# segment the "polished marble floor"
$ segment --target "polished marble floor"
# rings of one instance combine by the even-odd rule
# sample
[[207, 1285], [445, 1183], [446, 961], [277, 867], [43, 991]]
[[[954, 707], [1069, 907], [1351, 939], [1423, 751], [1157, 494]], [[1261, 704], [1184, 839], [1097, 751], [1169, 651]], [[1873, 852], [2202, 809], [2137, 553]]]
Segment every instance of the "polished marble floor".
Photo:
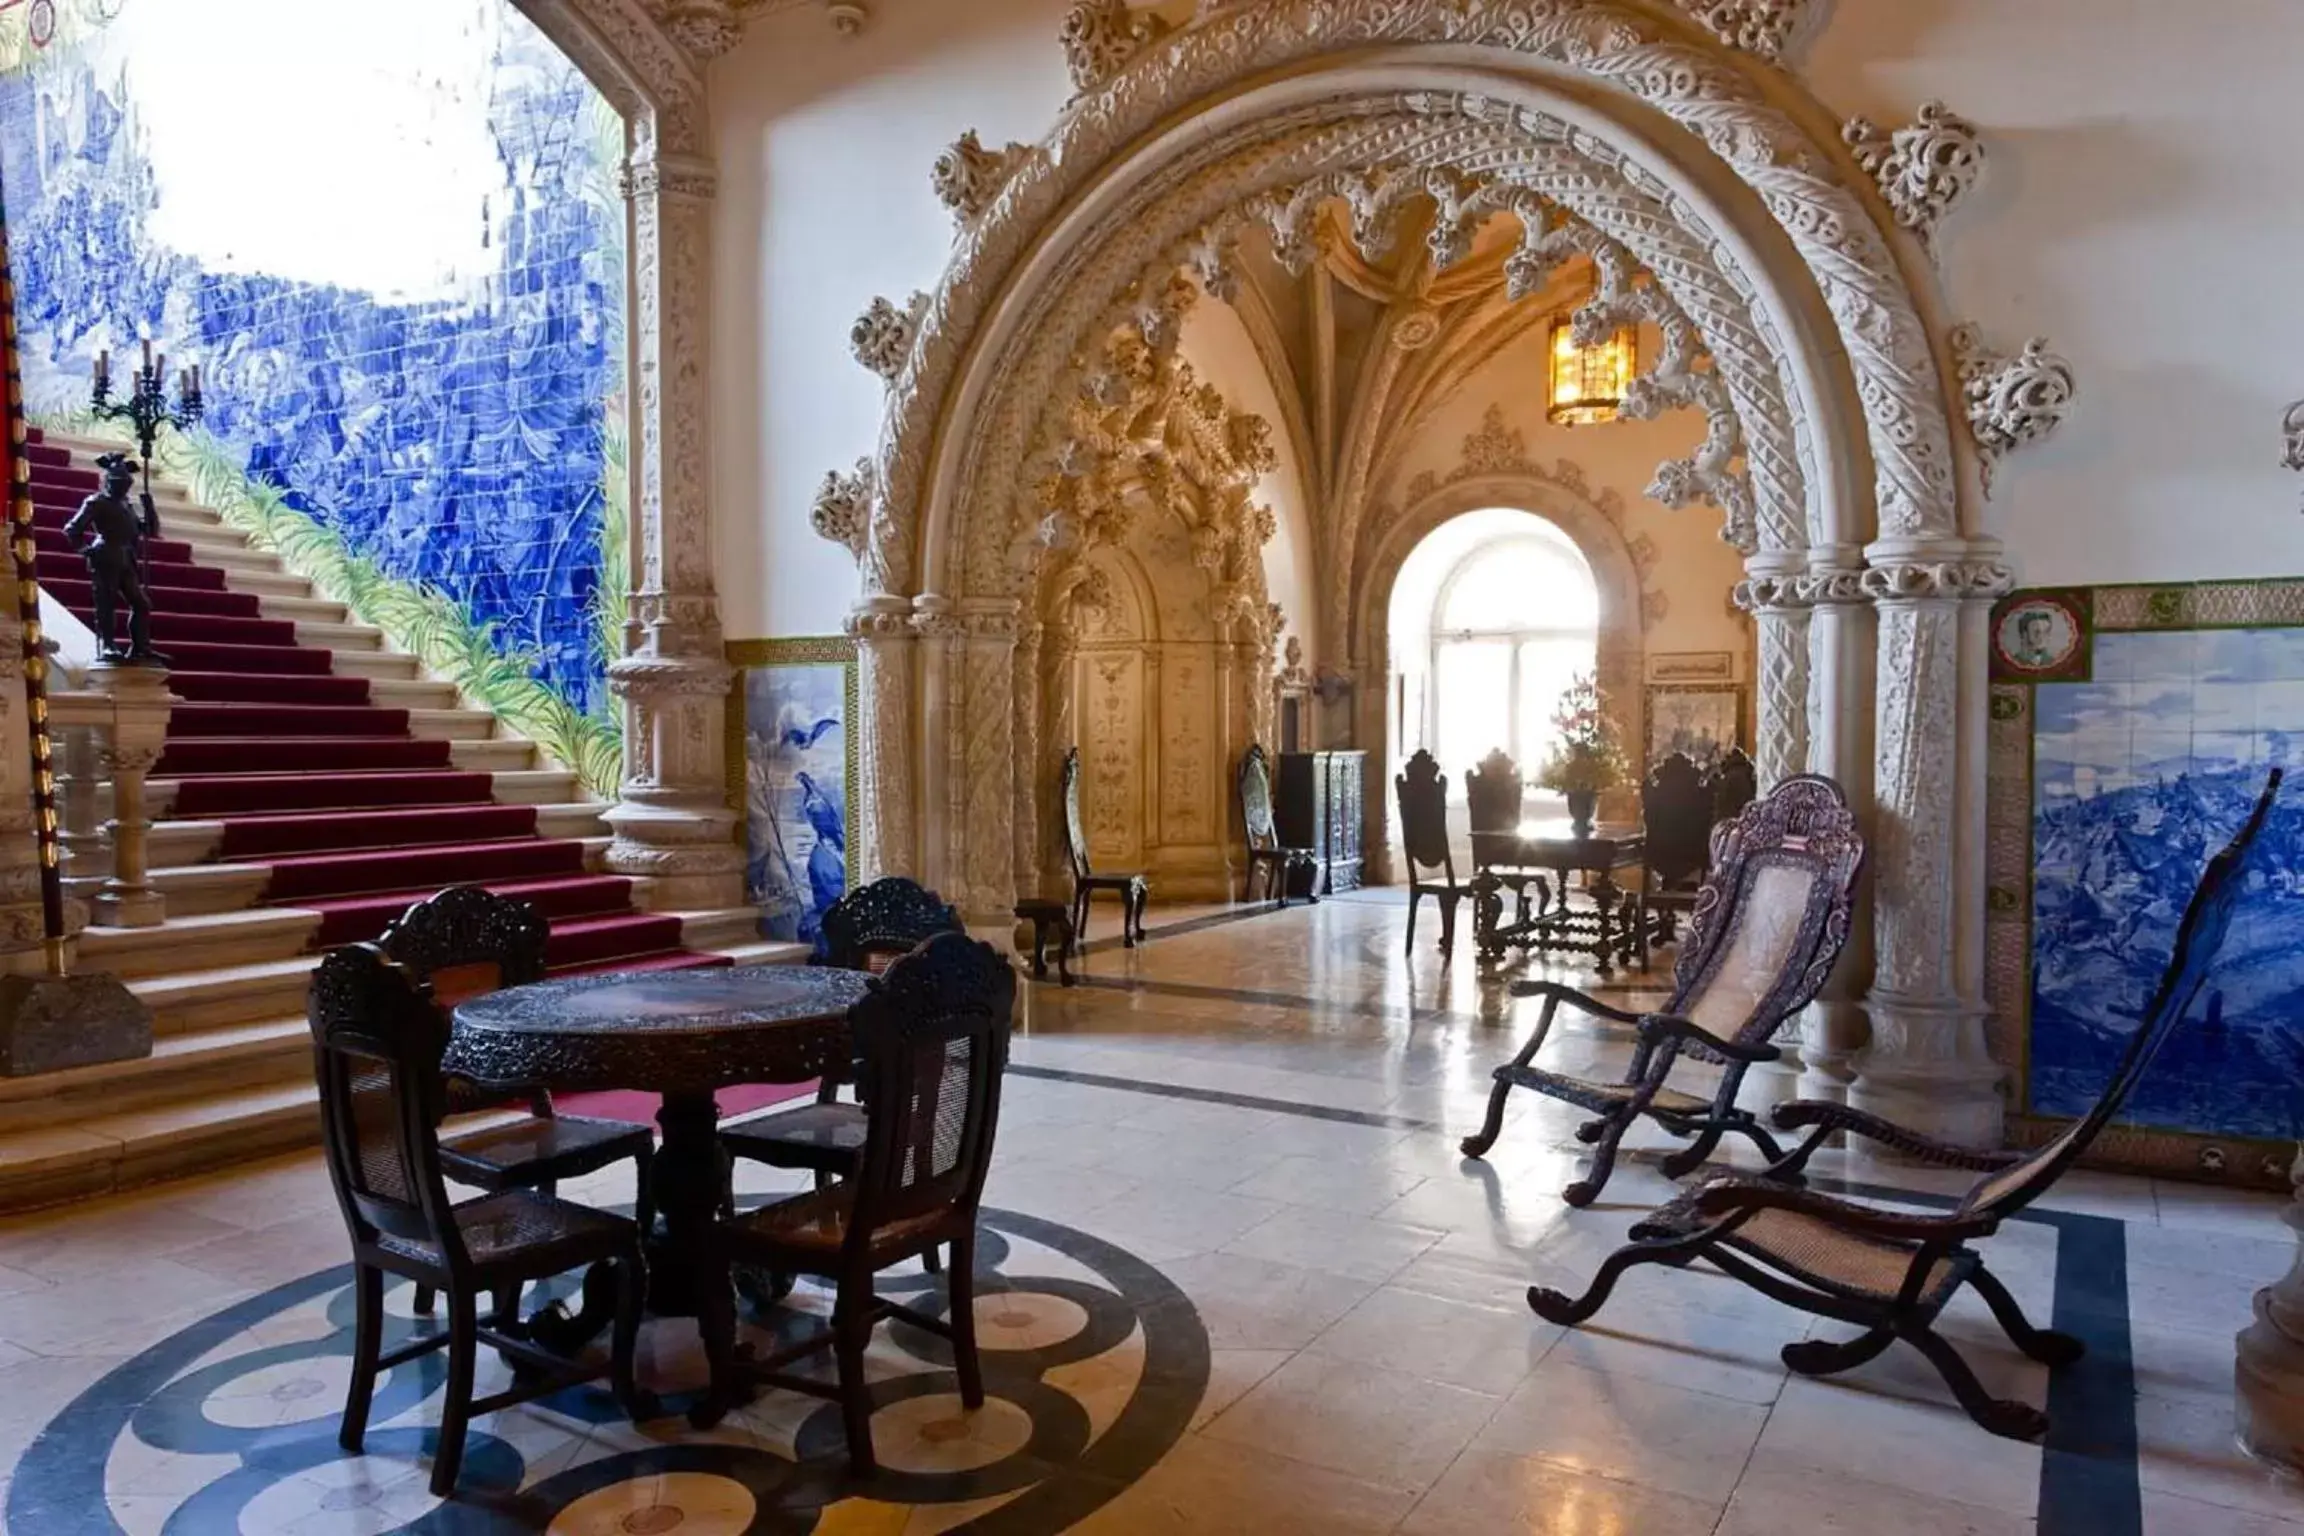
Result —
[[[1515, 1045], [1525, 1010], [1463, 956], [1401, 958], [1402, 906], [1373, 893], [1276, 914], [1182, 913], [1138, 951], [1099, 945], [1078, 988], [1031, 987], [987, 1199], [989, 1281], [977, 1302], [993, 1401], [964, 1414], [934, 1340], [884, 1329], [872, 1353], [883, 1478], [860, 1488], [841, 1476], [836, 1422], [825, 1404], [771, 1394], [705, 1437], [675, 1418], [631, 1426], [598, 1393], [576, 1392], [479, 1421], [466, 1460], [466, 1492], [444, 1505], [425, 1492], [426, 1428], [437, 1418], [438, 1367], [405, 1367], [381, 1390], [366, 1455], [344, 1457], [333, 1442], [349, 1342], [341, 1225], [315, 1155], [0, 1227], [0, 1473], [8, 1529], [28, 1536], [430, 1532], [1221, 1533], [1543, 1533], [1547, 1536], [2012, 1536], [2304, 1536], [2304, 1491], [2233, 1450], [2231, 1336], [2289, 1256], [2275, 1201], [2090, 1172], [2069, 1177], [2046, 1208], [1991, 1239], [1990, 1259], [2036, 1318], [2085, 1328], [2098, 1346], [2083, 1375], [2056, 1379], [2006, 1346], [1980, 1305], [1958, 1302], [1946, 1326], [1995, 1391], [2072, 1411], [2046, 1448], [1994, 1439], [1968, 1424], [1928, 1366], [1901, 1348], [1830, 1382], [1787, 1377], [1776, 1352], [1812, 1322], [1704, 1271], [1638, 1270], [1599, 1317], [1575, 1331], [1542, 1324], [1522, 1301], [1532, 1280], [1577, 1290], [1639, 1212], [1671, 1189], [1649, 1160], [1628, 1161], [1592, 1210], [1569, 1211], [1557, 1196], [1578, 1165], [1574, 1115], [1523, 1095], [1486, 1163], [1461, 1162], [1453, 1144], [1479, 1118], [1489, 1068]], [[669, 1320], [646, 1330], [643, 1369], [668, 1392], [701, 1380], [690, 1327]], [[1545, 1057], [1578, 1070], [1621, 1063], [1621, 1043], [1564, 1027]], [[1908, 1169], [1832, 1166], [1834, 1175], [1923, 1197], [1954, 1186]], [[631, 1197], [611, 1174], [566, 1192], [611, 1205]], [[1664, 981], [1632, 973], [1603, 982], [1629, 1003]], [[933, 1280], [896, 1275], [891, 1282], [935, 1305]]]

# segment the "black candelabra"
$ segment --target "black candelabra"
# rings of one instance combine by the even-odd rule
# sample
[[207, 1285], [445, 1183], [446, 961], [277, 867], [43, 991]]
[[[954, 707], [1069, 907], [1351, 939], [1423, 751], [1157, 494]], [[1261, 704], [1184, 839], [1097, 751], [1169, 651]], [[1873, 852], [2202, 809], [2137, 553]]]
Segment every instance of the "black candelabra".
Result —
[[199, 422], [205, 413], [199, 366], [195, 365], [179, 372], [177, 402], [172, 409], [168, 403], [163, 382], [166, 374], [166, 354], [156, 355], [149, 339], [142, 342], [142, 361], [134, 373], [128, 398], [117, 402], [112, 400], [111, 354], [107, 348], [99, 353], [94, 365], [91, 404], [92, 413], [100, 420], [125, 420], [131, 424], [139, 447], [146, 507], [150, 507], [151, 473], [158, 433], [163, 424], [184, 431]]

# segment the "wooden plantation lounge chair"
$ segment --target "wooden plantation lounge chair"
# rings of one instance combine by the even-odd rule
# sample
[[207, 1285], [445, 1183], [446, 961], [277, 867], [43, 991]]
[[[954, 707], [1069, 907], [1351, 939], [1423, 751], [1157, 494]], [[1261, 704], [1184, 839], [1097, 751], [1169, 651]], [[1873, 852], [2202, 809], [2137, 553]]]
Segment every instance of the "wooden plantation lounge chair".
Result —
[[[1428, 750], [1419, 749], [1394, 779], [1410, 892], [1406, 937], [1406, 949], [1412, 955], [1417, 909], [1426, 894], [1438, 899], [1442, 925], [1440, 949], [1444, 957], [1452, 952], [1457, 903], [1474, 895], [1472, 885], [1455, 877], [1446, 821], [1446, 779]], [[1442, 872], [1439, 880], [1431, 878], [1432, 869]]]
[[1142, 873], [1099, 873], [1093, 869], [1080, 804], [1081, 765], [1077, 746], [1068, 749], [1062, 764], [1061, 787], [1065, 849], [1074, 884], [1071, 912], [1076, 950], [1085, 951], [1090, 900], [1097, 891], [1109, 891], [1119, 895], [1123, 905], [1122, 946], [1132, 947], [1145, 939], [1144, 914], [1148, 899], [1148, 878]]
[[[1237, 791], [1247, 850], [1247, 874], [1241, 900], [1254, 901], [1259, 871], [1265, 876], [1265, 898], [1285, 906], [1299, 870], [1314, 876], [1319, 860], [1310, 848], [1283, 846], [1276, 828], [1269, 757], [1260, 743], [1252, 743], [1242, 756], [1237, 778]], [[1317, 878], [1307, 878], [1308, 899], [1317, 902], [1317, 895], [1312, 893]]]
[[[1674, 968], [1675, 988], [1662, 1011], [1644, 1016], [1609, 1006], [1556, 982], [1517, 982], [1515, 995], [1545, 999], [1536, 1029], [1513, 1059], [1496, 1070], [1486, 1122], [1461, 1144], [1466, 1157], [1483, 1157], [1500, 1132], [1509, 1091], [1524, 1086], [1595, 1113], [1576, 1135], [1595, 1149], [1591, 1173], [1563, 1191], [1570, 1205], [1587, 1206], [1606, 1185], [1623, 1133], [1644, 1114], [1695, 1142], [1664, 1162], [1666, 1174], [1676, 1178], [1698, 1166], [1730, 1131], [1752, 1139], [1772, 1161], [1783, 1150], [1736, 1098], [1747, 1067], [1779, 1058], [1771, 1039], [1820, 990], [1846, 941], [1864, 845], [1839, 788], [1825, 777], [1802, 775], [1784, 780], [1769, 796], [1714, 831], [1710, 874], [1699, 891]], [[1562, 1001], [1598, 1017], [1638, 1027], [1638, 1042], [1623, 1081], [1606, 1083], [1533, 1067]], [[1666, 1081], [1682, 1055], [1724, 1064], [1721, 1081], [1709, 1096], [1671, 1088]]]
[[[2282, 775], [2277, 768], [2233, 842], [2210, 861], [2180, 923], [2169, 963], [2101, 1097], [2086, 1116], [2031, 1153], [1980, 1152], [1947, 1145], [1857, 1110], [1818, 1100], [1780, 1105], [1773, 1116], [1779, 1129], [1810, 1131], [1800, 1148], [1763, 1174], [1722, 1173], [1652, 1213], [1633, 1228], [1633, 1241], [1606, 1259], [1582, 1298], [1535, 1286], [1527, 1293], [1531, 1307], [1548, 1321], [1573, 1326], [1594, 1314], [1625, 1270], [1645, 1262], [1684, 1266], [1699, 1257], [1779, 1302], [1865, 1330], [1847, 1342], [1811, 1339], [1785, 1345], [1780, 1358], [1795, 1373], [1824, 1375], [1861, 1366], [1899, 1339], [1914, 1345], [1938, 1369], [1963, 1409], [1985, 1429], [2010, 1438], [2034, 1440], [2048, 1428], [2045, 1414], [2025, 1403], [1992, 1398], [1962, 1356], [1933, 1327], [1934, 1320], [1964, 1284], [1979, 1292], [2017, 1349], [2047, 1365], [2069, 1364], [2083, 1352], [2080, 1340], [2032, 1325], [1972, 1244], [2047, 1192], [2117, 1112], [2200, 993], [2244, 890], [2244, 862], [2275, 798]], [[1828, 1138], [1840, 1132], [1884, 1145], [1907, 1157], [1984, 1174], [1947, 1215], [1890, 1210], [1810, 1192], [1790, 1182]]]

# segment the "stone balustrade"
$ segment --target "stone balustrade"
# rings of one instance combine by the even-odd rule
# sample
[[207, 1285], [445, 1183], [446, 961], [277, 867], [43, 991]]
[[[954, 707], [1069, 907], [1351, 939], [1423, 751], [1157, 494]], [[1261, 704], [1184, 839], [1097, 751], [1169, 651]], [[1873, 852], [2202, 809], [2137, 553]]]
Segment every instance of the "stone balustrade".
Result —
[[49, 706], [63, 872], [67, 897], [87, 903], [93, 923], [121, 927], [155, 927], [166, 921], [165, 898], [149, 879], [148, 842], [152, 821], [146, 802], [146, 778], [162, 754], [174, 696], [168, 689], [166, 672], [157, 668], [97, 666], [87, 669], [78, 687], [50, 695]]

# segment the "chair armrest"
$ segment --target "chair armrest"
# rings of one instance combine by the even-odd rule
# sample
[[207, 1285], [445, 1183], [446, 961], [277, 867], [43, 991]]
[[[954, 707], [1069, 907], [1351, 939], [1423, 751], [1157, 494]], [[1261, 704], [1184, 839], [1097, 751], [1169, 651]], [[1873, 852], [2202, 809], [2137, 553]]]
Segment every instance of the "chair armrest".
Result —
[[1636, 1012], [1615, 1008], [1574, 989], [1553, 981], [1524, 981], [1514, 982], [1510, 990], [1514, 997], [1542, 997], [1568, 1003], [1588, 1014], [1627, 1024], [1639, 1025], [1644, 1016]]
[[1941, 1142], [1865, 1112], [1828, 1101], [1796, 1100], [1777, 1105], [1771, 1117], [1778, 1128], [1789, 1131], [1817, 1126], [1825, 1133], [1849, 1132], [1925, 1162], [1968, 1171], [1989, 1172], [2001, 1170], [2020, 1160], [2026, 1154], [2000, 1151], [1982, 1151]]
[[1643, 1036], [1651, 1046], [1674, 1040], [1698, 1046], [1736, 1062], [1751, 1064], [1770, 1062], [1781, 1058], [1781, 1050], [1772, 1044], [1744, 1045], [1718, 1037], [1688, 1019], [1669, 1014], [1649, 1014], [1638, 1021]]
[[1951, 1214], [1927, 1215], [1878, 1209], [1764, 1179], [1722, 1181], [1697, 1192], [1696, 1209], [1700, 1215], [1714, 1218], [1776, 1209], [1803, 1215], [1855, 1234], [1904, 1241], [1956, 1241], [1990, 1234], [1998, 1224], [1992, 1220]]

